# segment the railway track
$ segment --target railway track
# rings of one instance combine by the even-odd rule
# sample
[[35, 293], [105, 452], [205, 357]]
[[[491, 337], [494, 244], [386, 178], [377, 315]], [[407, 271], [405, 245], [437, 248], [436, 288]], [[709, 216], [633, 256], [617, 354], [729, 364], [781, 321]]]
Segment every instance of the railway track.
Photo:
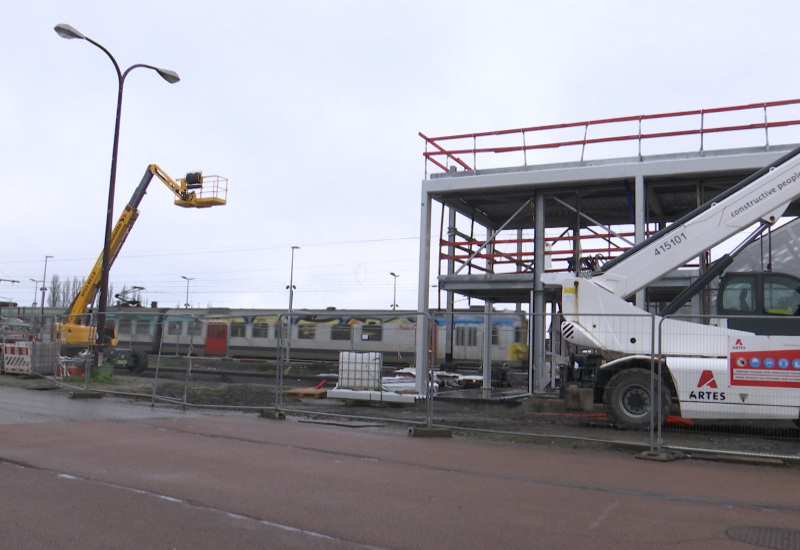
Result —
[[[114, 374], [121, 376], [132, 376], [144, 378], [167, 378], [184, 380], [187, 375], [208, 380], [216, 378], [234, 379], [243, 384], [249, 379], [262, 383], [277, 380], [277, 363], [273, 361], [197, 358], [191, 358], [191, 364], [186, 357], [174, 357], [162, 358], [158, 361], [156, 356], [151, 356], [148, 369], [141, 373], [132, 373], [124, 366], [115, 367]], [[284, 385], [292, 385], [292, 382], [335, 380], [338, 376], [335, 365], [310, 366], [305, 363], [296, 362], [285, 368], [282, 378]]]

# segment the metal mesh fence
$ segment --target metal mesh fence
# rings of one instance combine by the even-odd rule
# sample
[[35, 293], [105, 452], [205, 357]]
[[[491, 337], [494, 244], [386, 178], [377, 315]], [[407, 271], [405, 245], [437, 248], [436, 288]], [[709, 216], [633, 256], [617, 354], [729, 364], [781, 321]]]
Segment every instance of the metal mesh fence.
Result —
[[[724, 320], [708, 317], [662, 319], [646, 314], [626, 318], [597, 315], [569, 319], [562, 332], [571, 334], [569, 343], [562, 339], [561, 317], [546, 314], [543, 325], [548, 328], [544, 354], [531, 353], [529, 342], [533, 317], [524, 312], [473, 311], [424, 315], [428, 327], [422, 347], [417, 345], [419, 314], [406, 312], [227, 312], [223, 315], [205, 311], [132, 308], [109, 314], [118, 339], [116, 355], [107, 354], [105, 363], [93, 368], [91, 346], [64, 346], [62, 319], [54, 319], [52, 334], [62, 351], [57, 370], [45, 374], [66, 387], [112, 393], [159, 404], [234, 409], [272, 415], [295, 414], [320, 421], [393, 424], [453, 428], [465, 434], [574, 445], [607, 444], [646, 451], [678, 450], [695, 455], [751, 455], [788, 458], [800, 455], [800, 429], [795, 425], [800, 407], [800, 354], [787, 339], [754, 339], [749, 333], [717, 334]], [[614, 343], [621, 353], [607, 353], [588, 338]], [[428, 370], [416, 372], [419, 349], [427, 355]], [[531, 393], [536, 378], [544, 391]]]

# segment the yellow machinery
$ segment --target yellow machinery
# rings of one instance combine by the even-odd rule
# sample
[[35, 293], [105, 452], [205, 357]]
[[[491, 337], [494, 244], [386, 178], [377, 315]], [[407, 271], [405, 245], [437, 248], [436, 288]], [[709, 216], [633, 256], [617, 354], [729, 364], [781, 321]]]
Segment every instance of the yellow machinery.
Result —
[[[204, 208], [226, 204], [227, 196], [227, 179], [220, 176], [203, 176], [201, 172], [188, 173], [185, 178], [174, 180], [154, 163], [147, 167], [142, 179], [122, 213], [112, 231], [109, 247], [110, 256], [108, 265], [110, 269], [133, 226], [139, 214], [138, 207], [154, 176], [161, 180], [175, 195], [174, 205], [189, 208]], [[103, 258], [102, 251], [85, 282], [69, 308], [66, 322], [55, 325], [56, 340], [62, 344], [62, 352], [69, 354], [85, 349], [96, 343], [96, 328], [87, 323], [87, 313], [97, 293], [101, 281]], [[133, 371], [143, 371], [147, 366], [146, 355], [136, 353], [131, 350], [114, 350], [117, 340], [115, 332], [110, 335], [111, 356], [113, 361], [124, 361]]]

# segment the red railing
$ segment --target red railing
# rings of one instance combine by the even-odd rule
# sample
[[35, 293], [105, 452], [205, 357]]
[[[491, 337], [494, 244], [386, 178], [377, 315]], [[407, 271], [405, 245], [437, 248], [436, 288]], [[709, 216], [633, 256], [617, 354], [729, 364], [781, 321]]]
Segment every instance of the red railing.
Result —
[[[454, 271], [460, 271], [461, 265], [482, 273], [494, 273], [502, 266], [514, 266], [511, 271], [522, 272], [532, 270], [534, 255], [531, 238], [510, 238], [494, 239], [489, 249], [484, 249], [486, 242], [479, 239], [472, 239], [462, 235], [455, 235], [452, 240], [440, 238], [439, 243], [440, 252], [439, 257], [440, 262], [451, 260], [458, 266]], [[580, 236], [584, 245], [581, 250], [581, 260], [599, 258], [605, 261], [627, 250], [630, 246], [630, 242], [623, 242], [627, 239], [633, 239], [635, 235], [631, 232], [613, 233], [595, 233]], [[571, 246], [574, 241], [573, 236], [550, 236], [545, 238], [545, 255], [547, 266], [544, 271], [553, 272], [574, 271], [576, 258]], [[647, 231], [648, 236], [656, 231]]]
[[[519, 152], [523, 153], [523, 165], [527, 166], [527, 151], [548, 150], [570, 147], [580, 147], [580, 161], [584, 160], [587, 146], [615, 142], [638, 142], [638, 157], [642, 157], [642, 145], [644, 141], [675, 137], [699, 136], [699, 152], [704, 151], [706, 135], [764, 129], [764, 141], [752, 145], [769, 147], [770, 143], [769, 129], [800, 125], [800, 119], [780, 119], [770, 120], [768, 113], [775, 108], [800, 105], [800, 99], [787, 100], [737, 106], [649, 115], [643, 115], [494, 131], [435, 137], [418, 134], [426, 141], [425, 159], [444, 171], [449, 171], [447, 165], [451, 162], [467, 171], [478, 169], [478, 155]], [[754, 110], [763, 111], [763, 120], [750, 123], [726, 124], [706, 127], [706, 116]], [[643, 124], [649, 121], [664, 120], [676, 120], [679, 124], [688, 117], [699, 117], [699, 120], [684, 128], [679, 127], [665, 131], [643, 131]], [[583, 128], [583, 138], [559, 141], [546, 141], [536, 142], [536, 137], [545, 136], [548, 131], [575, 129]], [[478, 140], [519, 135], [520, 143], [513, 145], [478, 145]], [[638, 132], [615, 133], [613, 124], [638, 123]], [[607, 130], [608, 135], [589, 137], [590, 129]], [[464, 147], [454, 142], [472, 139], [472, 147]], [[468, 163], [463, 159], [464, 155], [472, 155], [472, 164]], [[792, 142], [800, 141], [800, 134]]]

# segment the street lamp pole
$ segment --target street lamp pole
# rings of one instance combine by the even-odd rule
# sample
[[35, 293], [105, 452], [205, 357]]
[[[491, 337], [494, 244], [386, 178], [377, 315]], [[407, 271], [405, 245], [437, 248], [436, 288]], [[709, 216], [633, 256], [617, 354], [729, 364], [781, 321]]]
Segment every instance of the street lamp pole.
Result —
[[168, 70], [145, 64], [135, 64], [122, 72], [117, 62], [110, 52], [102, 45], [84, 35], [69, 25], [65, 24], [59, 24], [54, 27], [55, 32], [60, 36], [67, 39], [80, 39], [85, 40], [102, 50], [112, 62], [118, 77], [118, 92], [111, 164], [105, 234], [101, 270], [100, 293], [98, 308], [97, 329], [98, 359], [102, 359], [102, 354], [105, 343], [104, 334], [108, 295], [110, 260], [110, 246], [112, 235], [115, 186], [123, 90], [125, 78], [135, 68], [147, 68], [156, 71], [163, 79], [172, 84], [181, 80], [175, 71]]
[[290, 277], [290, 284], [287, 288], [289, 289], [289, 313], [291, 314], [293, 307], [293, 296], [295, 288], [293, 284], [293, 274], [294, 256], [295, 250], [299, 249], [299, 246], [291, 246], [291, 254]]
[[397, 306], [396, 299], [396, 293], [397, 279], [400, 275], [390, 271], [390, 275], [393, 277], [394, 287], [393, 297], [392, 310], [395, 311]]
[[42, 282], [41, 293], [41, 311], [42, 323], [44, 317], [45, 297], [45, 293], [47, 289], [46, 286], [46, 279], [47, 265], [48, 259], [53, 258], [53, 256], [47, 255], [45, 257], [44, 270]]
[[38, 283], [41, 281], [32, 278], [28, 279], [33, 282], [34, 282], [34, 290], [32, 308], [38, 307], [37, 306], [36, 298], [38, 287], [39, 289]]
[[189, 308], [190, 307], [189, 298], [189, 285], [190, 281], [194, 280], [196, 278], [192, 278], [181, 275], [183, 276], [180, 277], [186, 280], [186, 297], [185, 308]]
[[293, 283], [293, 271], [295, 250], [299, 249], [299, 246], [291, 246], [291, 253], [290, 276], [290, 284], [287, 288], [289, 289], [289, 307], [288, 324], [286, 338], [286, 357], [288, 362], [290, 355], [290, 346], [292, 322], [293, 298], [295, 287]]

